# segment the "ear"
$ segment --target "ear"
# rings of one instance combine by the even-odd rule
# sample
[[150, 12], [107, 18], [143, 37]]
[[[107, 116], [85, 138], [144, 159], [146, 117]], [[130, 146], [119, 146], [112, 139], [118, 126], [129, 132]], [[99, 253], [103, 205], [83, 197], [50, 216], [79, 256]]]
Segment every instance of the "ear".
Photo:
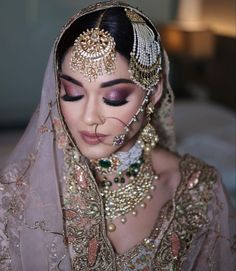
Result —
[[155, 105], [160, 99], [162, 95], [163, 91], [163, 80], [161, 79], [155, 87], [154, 91], [151, 97], [151, 102]]

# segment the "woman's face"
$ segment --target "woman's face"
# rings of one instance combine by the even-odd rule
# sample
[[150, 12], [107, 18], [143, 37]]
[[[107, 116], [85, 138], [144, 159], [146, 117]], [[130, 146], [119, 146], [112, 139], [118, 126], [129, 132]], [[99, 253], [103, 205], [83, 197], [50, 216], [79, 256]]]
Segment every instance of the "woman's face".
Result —
[[69, 49], [62, 64], [60, 79], [61, 83], [60, 96], [60, 102], [61, 110], [68, 128], [70, 131], [79, 149], [83, 155], [90, 159], [96, 159], [108, 156], [117, 150], [122, 151], [126, 151], [130, 149], [135, 142], [139, 131], [143, 123], [143, 115], [139, 115], [138, 121], [131, 125], [130, 130], [123, 145], [114, 147], [112, 143], [115, 136], [119, 135], [124, 133], [124, 128], [130, 121], [141, 105], [145, 95], [145, 91], [140, 87], [133, 83], [128, 72], [128, 62], [123, 56], [117, 53], [116, 64], [116, 71], [110, 75], [106, 74], [99, 76], [94, 82], [89, 82], [82, 73], [72, 71], [69, 66], [72, 49]]

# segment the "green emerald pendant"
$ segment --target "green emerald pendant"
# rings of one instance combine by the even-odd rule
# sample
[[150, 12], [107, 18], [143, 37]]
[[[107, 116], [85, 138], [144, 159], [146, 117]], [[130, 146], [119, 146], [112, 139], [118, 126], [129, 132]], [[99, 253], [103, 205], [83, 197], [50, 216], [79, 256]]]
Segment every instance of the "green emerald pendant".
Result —
[[99, 162], [99, 166], [103, 167], [101, 168], [106, 168], [106, 169], [111, 167], [112, 164], [110, 160], [100, 160]]

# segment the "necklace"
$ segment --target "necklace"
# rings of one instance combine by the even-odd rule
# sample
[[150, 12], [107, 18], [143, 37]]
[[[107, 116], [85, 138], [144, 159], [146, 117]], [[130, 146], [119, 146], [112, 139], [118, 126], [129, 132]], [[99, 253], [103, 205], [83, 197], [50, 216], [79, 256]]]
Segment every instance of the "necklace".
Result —
[[[136, 142], [132, 148], [127, 152], [118, 152], [108, 157], [95, 160], [90, 160], [92, 166], [102, 177], [101, 184], [102, 182], [102, 187], [108, 186], [112, 186], [112, 183], [116, 183], [119, 187], [125, 183], [125, 176], [127, 177], [136, 176], [139, 170], [140, 166], [143, 161], [142, 156], [143, 151], [140, 143]], [[116, 175], [113, 180], [113, 182], [107, 178], [107, 175], [112, 174], [112, 173]]]
[[[113, 181], [107, 178], [107, 174], [116, 171], [122, 162], [114, 154], [109, 158], [98, 160], [95, 164], [98, 171], [103, 177], [101, 188], [101, 195], [104, 203], [105, 213], [105, 217], [107, 221], [107, 228], [109, 232], [113, 232], [117, 229], [114, 220], [119, 217], [121, 222], [122, 223], [126, 223], [127, 219], [126, 215], [131, 212], [135, 217], [138, 212], [137, 210], [139, 207], [144, 208], [146, 207], [146, 200], [151, 200], [152, 198], [151, 192], [156, 189], [154, 182], [158, 179], [158, 175], [155, 174], [152, 168], [149, 153], [144, 156], [142, 151], [141, 154], [137, 161], [131, 163], [125, 171], [119, 171]], [[118, 189], [113, 189], [113, 183], [118, 183]], [[126, 179], [130, 180], [125, 184]], [[108, 160], [107, 164], [103, 162]]]

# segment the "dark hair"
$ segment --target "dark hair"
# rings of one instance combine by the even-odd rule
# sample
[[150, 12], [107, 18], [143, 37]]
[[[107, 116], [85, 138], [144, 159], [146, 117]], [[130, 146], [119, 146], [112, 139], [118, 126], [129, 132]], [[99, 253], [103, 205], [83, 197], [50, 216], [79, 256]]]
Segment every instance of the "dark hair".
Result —
[[[101, 28], [109, 32], [114, 39], [116, 44], [116, 51], [123, 55], [128, 61], [130, 58], [130, 52], [132, 51], [134, 38], [133, 35], [133, 29], [131, 23], [126, 14], [124, 8], [118, 7], [113, 7], [105, 10], [96, 11], [85, 15], [79, 18], [72, 23], [68, 30], [65, 31], [59, 42], [57, 52], [57, 60], [60, 67], [64, 57], [68, 49], [73, 45], [76, 38], [83, 32], [87, 30], [97, 26], [100, 17], [102, 14], [102, 19], [100, 25]], [[153, 28], [149, 22], [147, 23], [153, 30], [156, 35], [156, 32]]]

